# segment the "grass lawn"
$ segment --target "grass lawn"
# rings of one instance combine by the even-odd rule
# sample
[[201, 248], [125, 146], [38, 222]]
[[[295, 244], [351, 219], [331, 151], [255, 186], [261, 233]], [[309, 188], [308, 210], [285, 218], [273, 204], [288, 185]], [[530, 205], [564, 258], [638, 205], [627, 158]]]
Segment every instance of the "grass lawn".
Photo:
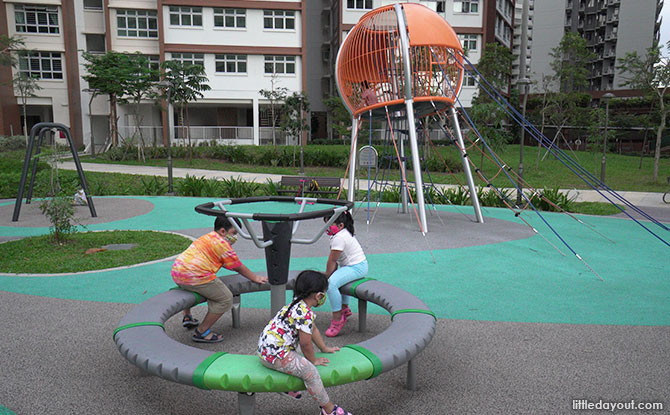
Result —
[[[83, 232], [72, 235], [71, 241], [61, 245], [52, 243], [48, 235], [21, 239], [0, 244], [0, 268], [3, 272], [14, 273], [28, 273], [33, 274], [78, 272], [111, 268], [135, 264], [160, 259], [181, 253], [190, 245], [191, 240], [185, 237], [168, 233], [149, 231], [106, 231], [102, 232]], [[109, 244], [137, 244], [129, 250], [109, 250], [88, 254], [84, 253], [91, 248], [99, 248]]]
[[[663, 192], [667, 190], [666, 176], [670, 176], [670, 158], [660, 158], [658, 183], [653, 183], [653, 157], [644, 157], [641, 169], [639, 165], [640, 160], [639, 156], [607, 154], [605, 184], [613, 189], [623, 191], [636, 191]], [[524, 179], [534, 188], [591, 189], [588, 185], [567, 167], [550, 154], [536, 166], [538, 155], [537, 147], [526, 146], [524, 153]], [[174, 158], [173, 167], [217, 170], [239, 172], [251, 172], [288, 175], [298, 173], [299, 167], [278, 167], [228, 163], [220, 160], [195, 158], [191, 161]], [[601, 154], [582, 151], [573, 153], [568, 151], [569, 156], [596, 177], [600, 178], [600, 168]], [[482, 170], [487, 178], [493, 178], [493, 184], [497, 187], [514, 187], [495, 163], [485, 158]], [[517, 170], [519, 157], [519, 145], [509, 145], [498, 153], [500, 160]], [[305, 166], [305, 174], [310, 175], [343, 177], [345, 168]], [[430, 176], [435, 183], [445, 183], [452, 184], [465, 183], [465, 178], [462, 172], [452, 174], [441, 172], [431, 172]], [[99, 158], [85, 157], [81, 159], [88, 162], [134, 165], [143, 164], [133, 160], [113, 162]], [[453, 160], [459, 159], [454, 146], [438, 147], [441, 156]], [[164, 159], [146, 160], [146, 165], [157, 166], [166, 166], [168, 162]], [[475, 164], [480, 167], [481, 157], [471, 150], [470, 156]], [[399, 180], [400, 176], [399, 171], [393, 170], [388, 180]], [[485, 182], [476, 176], [476, 183], [481, 186]], [[408, 180], [414, 180], [411, 169], [408, 173]], [[360, 172], [361, 177], [367, 177], [367, 170]], [[544, 155], [544, 149], [539, 158]], [[426, 176], [423, 181], [429, 181]]]

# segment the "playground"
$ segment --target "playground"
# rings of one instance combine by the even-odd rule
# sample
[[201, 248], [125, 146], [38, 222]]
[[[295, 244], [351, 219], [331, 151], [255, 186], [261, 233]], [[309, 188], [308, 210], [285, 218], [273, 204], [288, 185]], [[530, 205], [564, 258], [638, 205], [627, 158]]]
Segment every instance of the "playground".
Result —
[[[585, 404], [660, 404], [666, 411], [670, 394], [670, 315], [667, 238], [670, 210], [659, 204], [636, 206], [563, 153], [494, 90], [490, 97], [520, 126], [607, 201], [621, 207], [621, 214], [604, 217], [538, 211], [535, 204], [548, 200], [495, 154], [466, 112], [455, 110], [467, 60], [454, 30], [436, 14], [417, 4], [393, 4], [367, 13], [349, 34], [338, 53], [337, 88], [352, 116], [351, 153], [337, 200], [268, 196], [239, 199], [153, 196], [95, 197], [95, 208], [67, 126], [37, 124], [31, 133], [16, 201], [0, 201], [0, 242], [50, 232], [35, 204], [26, 204], [19, 218], [26, 183], [26, 201], [31, 200], [35, 169], [28, 175], [35, 136], [37, 154], [46, 130], [56, 127], [65, 131], [88, 206], [77, 207], [77, 217], [87, 230], [161, 230], [195, 238], [211, 231], [214, 216], [238, 217], [244, 225], [234, 225], [243, 239], [234, 249], [252, 271], [269, 277], [270, 286], [259, 288], [235, 275], [218, 274], [241, 303], [211, 328], [224, 336], [224, 342], [194, 346], [176, 313], [199, 302], [200, 297], [175, 288], [169, 273], [175, 257], [119, 268], [68, 274], [16, 275], [0, 274], [1, 347], [0, 414], [47, 413], [254, 413], [313, 414], [315, 405], [308, 397], [296, 402], [271, 393], [301, 389], [294, 379], [265, 373], [254, 355], [260, 330], [283, 304], [295, 273], [305, 269], [324, 270], [330, 247], [323, 233], [342, 211], [350, 210], [356, 222], [356, 237], [369, 260], [369, 279], [350, 282], [339, 289], [360, 299], [351, 305], [354, 316], [331, 344], [340, 347], [328, 367], [318, 368], [332, 398], [355, 414], [502, 413], [569, 413]], [[358, 145], [357, 136], [363, 117], [387, 122], [389, 157], [397, 160], [401, 177], [398, 204], [371, 200], [371, 176], [365, 201], [354, 200]], [[423, 182], [419, 141], [426, 117], [433, 117], [459, 150], [471, 206], [452, 205], [443, 192]], [[492, 179], [472, 164], [468, 152], [479, 148], [500, 169]], [[481, 206], [474, 177], [503, 203], [506, 209]], [[515, 203], [508, 191], [492, 185], [495, 176], [507, 177], [518, 195]], [[317, 327], [327, 330], [329, 306], [318, 309]], [[206, 308], [194, 307], [195, 318], [202, 319]], [[407, 170], [413, 169], [414, 183], [408, 182]], [[434, 203], [441, 196], [451, 205]], [[373, 185], [397, 186], [387, 181]]]
[[[485, 224], [476, 223], [471, 207], [441, 207], [427, 216], [431, 231], [423, 237], [411, 215], [399, 213], [397, 204], [382, 205], [368, 228], [365, 207], [359, 204], [356, 211], [357, 235], [370, 261], [370, 276], [416, 295], [437, 315], [436, 330], [432, 342], [416, 358], [417, 390], [406, 390], [406, 373], [401, 367], [369, 380], [329, 388], [330, 393], [355, 413], [569, 413], [573, 399], [664, 402], [669, 393], [670, 333], [666, 249], [627, 218], [583, 217], [615, 242], [609, 242], [558, 214], [547, 215], [565, 237], [578, 241], [578, 249], [605, 280], [601, 281], [576, 259], [564, 257], [505, 209], [484, 208]], [[149, 376], [123, 359], [111, 337], [120, 320], [138, 304], [173, 287], [169, 274], [172, 258], [156, 263], [80, 275], [26, 276], [0, 276], [3, 344], [1, 405], [16, 413], [187, 413], [195, 411], [236, 412], [236, 392], [206, 391]], [[97, 198], [98, 218], [90, 218], [86, 209], [80, 212], [83, 221], [90, 220], [89, 230], [145, 229], [172, 231], [195, 237], [210, 231], [212, 219], [193, 210], [207, 199], [160, 197]], [[260, 330], [269, 318], [269, 292], [243, 294], [241, 328], [233, 329], [231, 319], [225, 315], [214, 328], [225, 336], [223, 344], [197, 345], [205, 350], [252, 355]], [[390, 322], [388, 312], [370, 305], [366, 332], [358, 333], [354, 320], [334, 342], [340, 346], [358, 343], [385, 331]], [[328, 249], [323, 237], [315, 245], [294, 245], [290, 269], [323, 269]], [[312, 401], [277, 400], [275, 393], [259, 393], [256, 400], [256, 413], [313, 413]], [[47, 227], [9, 226], [13, 201], [4, 201], [0, 207], [3, 214], [2, 237], [15, 237], [46, 233]], [[243, 239], [235, 246], [239, 255], [255, 272], [265, 272], [264, 251]], [[166, 335], [191, 346], [190, 334], [175, 317], [165, 323]], [[302, 221], [299, 230], [308, 234], [320, 225], [315, 221]], [[326, 306], [316, 323], [324, 330], [328, 322]], [[656, 211], [664, 223], [670, 222], [669, 213], [661, 208]], [[114, 205], [124, 206], [123, 217], [115, 217]], [[28, 222], [32, 207], [25, 206], [23, 215]], [[196, 317], [204, 314], [204, 307], [195, 308]]]

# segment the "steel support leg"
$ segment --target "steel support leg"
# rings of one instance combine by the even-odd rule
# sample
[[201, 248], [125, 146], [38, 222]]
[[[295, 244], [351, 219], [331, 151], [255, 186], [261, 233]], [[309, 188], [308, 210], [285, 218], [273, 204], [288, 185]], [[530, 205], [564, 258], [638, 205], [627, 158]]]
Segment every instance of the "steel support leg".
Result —
[[239, 295], [235, 295], [237, 296], [233, 296], [233, 306], [231, 311], [233, 328], [240, 328], [240, 322], [241, 300], [241, 296]]
[[414, 359], [410, 359], [407, 363], [407, 384], [406, 386], [408, 390], [416, 391], [416, 367]]
[[359, 118], [352, 118], [352, 138], [350, 154], [350, 163], [349, 168], [348, 187], [347, 200], [351, 202], [355, 202], [355, 188], [356, 166], [357, 147], [358, 129], [358, 124]]
[[367, 301], [359, 299], [358, 302], [359, 326], [358, 331], [361, 332], [365, 332], [367, 328]]
[[255, 393], [238, 392], [238, 406], [240, 415], [253, 415], [255, 407]]
[[451, 110], [451, 114], [454, 127], [455, 133], [460, 149], [462, 159], [463, 167], [467, 180], [472, 203], [477, 221], [478, 223], [485, 223], [481, 212], [481, 208], [479, 203], [473, 177], [470, 169], [470, 165], [467, 159], [468, 155], [465, 151], [465, 147], [456, 111], [452, 106]]

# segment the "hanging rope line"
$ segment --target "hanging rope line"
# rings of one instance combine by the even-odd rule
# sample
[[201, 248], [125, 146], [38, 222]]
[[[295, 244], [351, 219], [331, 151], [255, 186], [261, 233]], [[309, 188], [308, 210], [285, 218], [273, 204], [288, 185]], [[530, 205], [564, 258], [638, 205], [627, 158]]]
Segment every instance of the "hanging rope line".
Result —
[[[602, 279], [598, 273], [589, 266], [586, 262], [565, 240], [544, 217], [523, 192], [519, 188], [509, 175], [507, 171], [503, 168], [503, 172], [521, 195], [533, 209], [538, 216], [559, 240], [590, 270], [602, 281]], [[468, 119], [470, 125], [485, 147], [488, 152], [492, 155], [493, 159], [498, 166], [502, 168], [503, 164], [495, 155], [488, 144], [470, 118], [450, 83], [447, 83], [451, 89], [460, 108], [464, 117]], [[431, 47], [431, 52], [444, 74], [444, 70]]]
[[[608, 197], [600, 191], [599, 187], [604, 189], [610, 194], [626, 205], [662, 228], [666, 230], [670, 229], [660, 222], [643, 211], [603, 183], [587, 170], [574, 160], [540, 132], [492, 87], [476, 68], [471, 66], [479, 78], [491, 88], [492, 94], [475, 76], [475, 80], [484, 91], [509, 115], [526, 131], [557, 158], [561, 163], [567, 167], [604, 198], [623, 212], [623, 213], [666, 245], [670, 246], [668, 242], [641, 223]], [[584, 176], [580, 175], [575, 169], [580, 170]], [[464, 70], [469, 71], [463, 64]], [[471, 63], [464, 57], [465, 60], [471, 65]], [[593, 183], [589, 182], [590, 179]]]

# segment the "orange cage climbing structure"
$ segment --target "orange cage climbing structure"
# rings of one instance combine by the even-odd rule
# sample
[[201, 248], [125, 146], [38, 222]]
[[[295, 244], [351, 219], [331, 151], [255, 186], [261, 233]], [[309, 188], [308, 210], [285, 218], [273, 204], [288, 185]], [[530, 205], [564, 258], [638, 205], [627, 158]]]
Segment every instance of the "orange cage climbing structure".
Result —
[[[462, 141], [454, 104], [462, 83], [463, 73], [463, 49], [455, 32], [449, 24], [435, 12], [420, 4], [412, 3], [398, 3], [373, 10], [364, 15], [349, 33], [343, 42], [338, 53], [336, 72], [337, 84], [341, 96], [352, 115], [352, 145], [348, 197], [349, 201], [354, 201], [354, 185], [357, 132], [361, 116], [367, 114], [373, 118], [390, 120], [389, 113], [402, 114], [406, 117], [414, 174], [421, 231], [427, 231], [423, 185], [415, 125], [415, 118], [450, 110], [458, 139]], [[471, 172], [468, 163], [463, 161], [477, 220], [483, 222]]]

